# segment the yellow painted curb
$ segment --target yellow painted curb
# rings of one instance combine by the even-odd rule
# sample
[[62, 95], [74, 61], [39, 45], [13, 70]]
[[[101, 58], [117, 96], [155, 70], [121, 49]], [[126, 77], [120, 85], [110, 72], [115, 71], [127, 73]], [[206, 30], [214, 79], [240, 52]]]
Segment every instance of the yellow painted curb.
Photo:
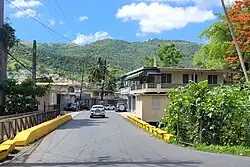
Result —
[[157, 137], [158, 138], [159, 138], [168, 142], [172, 139], [173, 135], [172, 134], [168, 134], [167, 131], [165, 131], [161, 129], [155, 127], [151, 125], [146, 122], [145, 122], [134, 116], [128, 115], [127, 114], [127, 119], [139, 127], [145, 130], [151, 134]]
[[11, 152], [15, 149], [15, 145], [16, 141], [12, 140], [8, 140], [4, 142], [3, 142], [0, 146], [3, 145], [9, 145], [10, 146], [8, 151]]
[[63, 124], [72, 119], [72, 115], [71, 114], [67, 114], [56, 118], [38, 125], [23, 131], [17, 134], [13, 140], [8, 140], [0, 144], [0, 160], [2, 160], [6, 158], [10, 152], [12, 152], [15, 148], [15, 146], [24, 146], [29, 144], [44, 136], [49, 133], [55, 129], [59, 126]]
[[63, 124], [72, 119], [72, 116], [69, 114], [68, 114], [56, 118], [52, 120], [48, 121], [33, 127], [23, 131], [17, 134], [13, 140], [15, 141], [15, 145], [18, 146], [24, 146], [29, 144], [46, 135], [58, 127], [58, 126]]
[[10, 145], [2, 145], [1, 143], [0, 148], [0, 160], [1, 160], [5, 159], [8, 155], [10, 147]]

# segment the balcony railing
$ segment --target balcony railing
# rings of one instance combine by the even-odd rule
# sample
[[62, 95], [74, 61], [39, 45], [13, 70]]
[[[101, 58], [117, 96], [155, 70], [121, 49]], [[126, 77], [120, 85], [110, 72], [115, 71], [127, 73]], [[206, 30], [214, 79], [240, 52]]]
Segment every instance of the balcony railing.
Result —
[[[168, 83], [163, 83], [159, 84], [153, 83], [143, 83], [145, 84], [133, 85], [130, 87], [125, 88], [121, 89], [121, 93], [124, 94], [128, 94], [133, 93], [131, 94], [137, 93], [154, 92], [160, 93], [161, 92], [168, 92], [168, 90], [172, 88], [176, 88], [180, 86], [185, 86], [188, 84], [186, 83], [182, 84]], [[209, 84], [209, 87], [217, 86], [220, 84]]]

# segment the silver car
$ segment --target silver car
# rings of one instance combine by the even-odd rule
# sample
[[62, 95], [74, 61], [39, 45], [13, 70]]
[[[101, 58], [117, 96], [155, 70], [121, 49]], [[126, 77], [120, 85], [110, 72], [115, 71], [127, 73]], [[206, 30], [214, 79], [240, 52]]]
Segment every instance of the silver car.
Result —
[[95, 116], [100, 116], [104, 118], [105, 118], [105, 109], [103, 105], [93, 105], [90, 111], [91, 115], [90, 113], [90, 118], [93, 118]]

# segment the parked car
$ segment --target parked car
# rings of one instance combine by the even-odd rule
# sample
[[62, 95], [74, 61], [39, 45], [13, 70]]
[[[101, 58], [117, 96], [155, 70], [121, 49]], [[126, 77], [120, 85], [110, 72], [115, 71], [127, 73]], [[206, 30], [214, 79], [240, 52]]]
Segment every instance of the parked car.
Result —
[[79, 108], [78, 107], [77, 103], [68, 103], [64, 108], [65, 111], [78, 111]]
[[90, 111], [90, 118], [92, 118], [96, 116], [100, 116], [104, 118], [105, 118], [105, 109], [103, 105], [93, 105]]
[[105, 110], [115, 110], [115, 106], [111, 104], [106, 104], [108, 105], [104, 105]]
[[85, 103], [81, 103], [80, 106], [80, 110], [89, 110], [89, 108], [87, 104]]
[[126, 105], [123, 103], [117, 103], [116, 108], [116, 112], [126, 112], [127, 108], [126, 110]]

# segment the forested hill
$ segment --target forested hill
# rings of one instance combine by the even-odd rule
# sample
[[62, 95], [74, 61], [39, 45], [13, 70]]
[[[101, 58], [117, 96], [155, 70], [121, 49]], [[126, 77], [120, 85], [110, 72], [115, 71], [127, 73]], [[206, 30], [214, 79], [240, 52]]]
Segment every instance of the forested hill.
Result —
[[[175, 40], [173, 41], [154, 39], [149, 40], [142, 42], [130, 42], [119, 40], [105, 39], [107, 40], [101, 40], [87, 45], [81, 46], [74, 44], [52, 44], [46, 43], [38, 44], [38, 65], [40, 70], [46, 70], [42, 73], [50, 72], [61, 73], [75, 74], [79, 73], [82, 63], [89, 64], [94, 58], [99, 56], [107, 59], [108, 64], [114, 66], [119, 67], [127, 71], [144, 66], [146, 66], [144, 56], [153, 56], [155, 52], [163, 42], [171, 43], [175, 43], [176, 45], [186, 56], [181, 62], [181, 66], [188, 67], [192, 66], [194, 53], [200, 49], [201, 44], [184, 41]], [[22, 42], [18, 46], [14, 47], [11, 51], [13, 55], [22, 60], [28, 65], [31, 65], [30, 62], [32, 59], [31, 53], [32, 45], [30, 42]], [[10, 64], [10, 68], [14, 69], [13, 60]]]

